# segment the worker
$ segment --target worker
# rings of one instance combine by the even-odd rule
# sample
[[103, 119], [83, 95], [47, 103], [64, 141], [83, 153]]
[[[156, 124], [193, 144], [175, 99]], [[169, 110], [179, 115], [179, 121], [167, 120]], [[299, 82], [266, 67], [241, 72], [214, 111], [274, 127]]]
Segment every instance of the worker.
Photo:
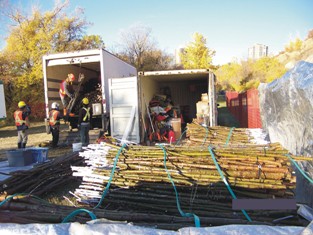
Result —
[[27, 129], [29, 128], [29, 120], [28, 118], [31, 113], [31, 109], [24, 101], [20, 101], [18, 104], [18, 108], [14, 113], [15, 124], [17, 128], [18, 134], [18, 148], [25, 148], [27, 143], [28, 137]]
[[59, 109], [59, 105], [57, 102], [53, 102], [51, 106], [51, 109], [49, 113], [49, 123], [50, 131], [52, 135], [52, 147], [57, 147], [59, 139], [60, 123], [61, 115]]
[[60, 87], [59, 93], [60, 95], [61, 100], [63, 105], [64, 111], [65, 114], [66, 112], [66, 108], [70, 101], [74, 96], [72, 91], [73, 91], [72, 87], [72, 83], [75, 79], [75, 78], [74, 74], [70, 73], [71, 74], [68, 74], [67, 78], [61, 82]]
[[84, 97], [82, 101], [82, 107], [79, 111], [78, 124], [78, 129], [80, 130], [80, 134], [82, 146], [87, 146], [89, 143], [89, 137], [90, 123], [92, 116], [92, 111], [89, 106], [89, 102], [88, 98]]

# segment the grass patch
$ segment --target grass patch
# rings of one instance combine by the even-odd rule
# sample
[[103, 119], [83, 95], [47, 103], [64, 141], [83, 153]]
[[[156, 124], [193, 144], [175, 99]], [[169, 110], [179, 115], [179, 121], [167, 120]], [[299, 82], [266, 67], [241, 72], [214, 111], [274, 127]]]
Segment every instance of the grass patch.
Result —
[[217, 103], [219, 104], [218, 109], [218, 125], [222, 126], [233, 127], [240, 127], [240, 124], [238, 120], [231, 114], [226, 105], [226, 99], [224, 95], [219, 95], [218, 98]]
[[71, 194], [68, 192], [70, 191], [74, 192], [76, 188], [78, 188], [81, 183], [81, 180], [76, 179], [72, 179], [63, 184], [58, 186], [54, 188], [53, 192], [47, 193], [43, 195], [42, 194], [42, 199], [52, 204], [58, 205], [79, 207], [82, 206], [78, 204], [75, 197]]

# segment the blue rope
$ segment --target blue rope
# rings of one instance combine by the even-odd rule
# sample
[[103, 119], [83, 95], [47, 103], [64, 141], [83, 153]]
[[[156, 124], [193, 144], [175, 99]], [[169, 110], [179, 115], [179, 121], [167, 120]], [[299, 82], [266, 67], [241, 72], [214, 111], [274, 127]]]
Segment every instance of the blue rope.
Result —
[[175, 146], [177, 146], [182, 138], [182, 137], [187, 130], [186, 128], [184, 131], [180, 136], [180, 137], [176, 143]]
[[[126, 144], [123, 144], [123, 145], [119, 150], [115, 158], [114, 164], [111, 172], [109, 180], [105, 189], [99, 202], [93, 209], [95, 209], [101, 205], [103, 200], [106, 195], [106, 194], [109, 189], [111, 182], [113, 178], [117, 163], [119, 157], [122, 151], [126, 146]], [[89, 214], [92, 220], [97, 219], [94, 213], [86, 209], [79, 209], [72, 212], [63, 219], [62, 223], [64, 223], [68, 222], [68, 220], [80, 213], [85, 212]], [[12, 198], [19, 195], [28, 195], [24, 193], [22, 194], [15, 194], [10, 196], [0, 203], [0, 207]]]
[[[229, 192], [233, 198], [233, 199], [237, 199], [236, 195], [234, 193], [228, 183], [215, 157], [211, 147], [209, 145], [208, 149], [210, 153], [214, 163], [222, 179], [222, 180], [226, 186]], [[250, 222], [252, 221], [251, 219], [244, 209], [241, 209], [242, 213], [245, 215], [246, 219]]]
[[72, 212], [67, 216], [63, 219], [62, 223], [65, 223], [69, 221], [69, 219], [70, 219], [80, 213], [84, 212], [89, 214], [92, 220], [93, 220], [97, 219], [96, 215], [90, 211], [86, 209], [79, 209], [77, 210], [76, 210]]
[[[126, 144], [123, 144], [121, 148], [119, 150], [116, 156], [115, 157], [113, 168], [112, 168], [109, 180], [104, 191], [103, 192], [102, 196], [100, 200], [96, 206], [92, 209], [95, 209], [101, 205], [109, 189], [111, 182], [113, 178], [117, 163], [120, 155], [122, 151], [126, 146]], [[67, 216], [66, 217], [62, 222], [63, 223], [67, 222], [69, 219], [73, 217], [82, 212], [85, 212], [89, 214], [92, 220], [96, 219], [96, 217], [91, 211], [84, 209], [79, 209], [72, 212]]]
[[194, 217], [195, 227], [200, 227], [200, 221], [199, 217], [195, 214], [191, 213], [184, 213], [181, 209], [178, 197], [179, 197], [178, 194], [176, 187], [174, 183], [166, 166], [166, 151], [162, 145], [157, 145], [163, 150], [164, 154], [164, 167], [167, 173], [167, 175], [170, 181], [173, 186], [175, 193], [176, 197], [176, 201], [177, 207], [179, 212], [182, 217]]
[[208, 136], [209, 131], [207, 127], [206, 126], [202, 126], [206, 129], [206, 134], [202, 144], [201, 146], [202, 148], [205, 143]]
[[122, 151], [127, 145], [125, 144], [123, 144], [121, 148], [119, 150], [115, 157], [115, 159], [113, 167], [111, 171], [110, 177], [105, 189], [103, 192], [102, 196], [99, 202], [98, 203], [93, 209], [95, 209], [101, 205], [109, 189], [111, 182], [113, 178], [117, 163], [120, 155]]
[[296, 167], [305, 178], [312, 184], [313, 184], [313, 180], [304, 172], [296, 162], [290, 155], [291, 154], [285, 154], [285, 156], [286, 156], [293, 162]]
[[17, 193], [12, 195], [11, 195], [5, 199], [5, 200], [0, 203], [0, 208], [2, 206], [7, 202], [13, 198], [17, 196], [24, 196], [29, 194], [25, 193]]
[[225, 148], [227, 146], [231, 137], [232, 133], [232, 132], [235, 128], [236, 127], [232, 127], [229, 132], [225, 145]]
[[[67, 222], [69, 219], [78, 214], [82, 212], [86, 212], [91, 216], [92, 220], [96, 219], [96, 216], [91, 212], [85, 209], [79, 209], [74, 211], [67, 216], [66, 217], [62, 222], [63, 223]], [[10, 196], [0, 203], [0, 207], [13, 198], [17, 196], [30, 196], [45, 202], [47, 202], [36, 196], [25, 193], [17, 193]]]
[[12, 195], [11, 195], [5, 199], [5, 200], [0, 203], [0, 207], [13, 198], [17, 196], [26, 196], [36, 198], [36, 199], [48, 204], [50, 203], [42, 199], [37, 196], [27, 193], [17, 193]]

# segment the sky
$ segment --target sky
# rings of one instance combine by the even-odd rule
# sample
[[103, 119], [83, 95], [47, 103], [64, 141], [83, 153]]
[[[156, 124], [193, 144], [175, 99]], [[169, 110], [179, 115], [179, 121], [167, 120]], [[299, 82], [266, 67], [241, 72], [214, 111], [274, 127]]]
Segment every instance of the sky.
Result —
[[[246, 59], [248, 54], [248, 48], [257, 43], [268, 45], [270, 55], [274, 55], [283, 50], [285, 45], [296, 38], [305, 39], [309, 31], [313, 29], [313, 0], [307, 0], [70, 0], [70, 7], [66, 9], [68, 13], [73, 13], [76, 6], [84, 9], [84, 18], [93, 24], [87, 29], [87, 34], [96, 34], [101, 36], [108, 50], [116, 48], [121, 42], [121, 32], [126, 31], [132, 26], [141, 25], [151, 28], [153, 37], [157, 43], [158, 47], [170, 54], [174, 54], [176, 49], [184, 46], [193, 41], [193, 35], [196, 31], [206, 37], [207, 47], [217, 52], [213, 59], [213, 64], [224, 64], [236, 60]], [[51, 10], [54, 4], [53, 0], [9, 0], [9, 2], [28, 10], [32, 4], [38, 6], [42, 11]], [[2, 36], [0, 45], [4, 45]]]

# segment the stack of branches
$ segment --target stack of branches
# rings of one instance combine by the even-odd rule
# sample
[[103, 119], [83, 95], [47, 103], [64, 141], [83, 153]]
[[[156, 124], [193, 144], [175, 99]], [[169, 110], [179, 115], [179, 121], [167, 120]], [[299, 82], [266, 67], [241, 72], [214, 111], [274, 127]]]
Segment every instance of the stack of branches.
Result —
[[[182, 211], [193, 213], [200, 217], [201, 226], [223, 225], [230, 224], [274, 224], [276, 219], [282, 225], [306, 225], [307, 223], [299, 218], [295, 211], [248, 211], [253, 223], [247, 221], [240, 211], [233, 211], [231, 207], [231, 197], [221, 180], [214, 166], [208, 151], [187, 147], [166, 147], [166, 166], [177, 190], [177, 198], [164, 166], [164, 154], [161, 147], [130, 146], [122, 151], [119, 156], [110, 187], [99, 208], [92, 207], [99, 201], [108, 183], [116, 157], [120, 147], [108, 144], [99, 145], [89, 145], [88, 149], [79, 153], [83, 158], [75, 154], [57, 158], [30, 171], [17, 173], [3, 183], [1, 201], [8, 195], [23, 192], [34, 194], [40, 196], [50, 191], [54, 191], [58, 184], [68, 185], [69, 172], [83, 180], [79, 188], [75, 191], [76, 197], [86, 204], [77, 206], [88, 208], [99, 218], [105, 218], [111, 220], [132, 222], [137, 225], [148, 226], [174, 230], [188, 226], [194, 226], [193, 218], [182, 217], [177, 208], [178, 202]], [[294, 177], [291, 173], [289, 162], [282, 156], [283, 152], [277, 153], [268, 149], [266, 153], [252, 149], [248, 154], [237, 149], [215, 149], [216, 157], [224, 173], [238, 198], [259, 198], [280, 197], [289, 198], [293, 195], [290, 190], [294, 188]], [[23, 223], [60, 223], [65, 217], [78, 208], [56, 205], [29, 197], [16, 197], [0, 207], [0, 222]], [[84, 222], [90, 220], [90, 216], [85, 213], [75, 217], [75, 221]], [[293, 157], [297, 160], [306, 159], [301, 157]], [[290, 218], [282, 221], [278, 218]], [[74, 171], [69, 170], [71, 165]]]
[[63, 185], [76, 179], [72, 175], [71, 165], [79, 165], [83, 164], [83, 159], [79, 157], [78, 153], [74, 153], [61, 157], [55, 158], [51, 161], [38, 165], [30, 170], [24, 171], [18, 171], [11, 173], [11, 176], [5, 180], [1, 182], [0, 189], [0, 200], [2, 201], [8, 195], [12, 195], [18, 193], [26, 193], [35, 195], [40, 196], [49, 192], [53, 192], [57, 186]]
[[82, 107], [82, 103], [81, 102], [84, 97], [88, 98], [90, 104], [101, 103], [102, 103], [102, 91], [101, 86], [99, 83], [92, 92], [84, 93], [80, 93], [75, 106], [74, 107], [72, 111], [74, 112], [72, 113], [79, 113], [79, 109]]
[[224, 147], [225, 145], [235, 147], [244, 147], [251, 146], [255, 147], [260, 146], [260, 147], [264, 146], [269, 146], [270, 144], [266, 139], [266, 135], [262, 129], [235, 128], [226, 127], [222, 126], [206, 127], [201, 125], [194, 121], [193, 123], [187, 123], [187, 129], [186, 134], [187, 140], [185, 144], [195, 146], [206, 146], [211, 145], [216, 146], [220, 146]]
[[[120, 154], [115, 171], [110, 183], [110, 191], [101, 205], [108, 210], [133, 211], [139, 213], [156, 214], [177, 215], [177, 200], [180, 202], [182, 209], [190, 213], [194, 213], [203, 218], [214, 218], [222, 220], [229, 219], [237, 219], [244, 220], [244, 216], [239, 212], [235, 214], [231, 206], [232, 199], [219, 174], [210, 155], [209, 151], [198, 147], [166, 147], [166, 156], [160, 146], [153, 147], [143, 146], [130, 146]], [[287, 150], [265, 149], [254, 148], [248, 149], [228, 148], [226, 149], [215, 149], [215, 156], [228, 181], [238, 198], [294, 198], [293, 190], [295, 186], [295, 179], [288, 159], [285, 155]], [[85, 158], [86, 167], [72, 167], [74, 176], [82, 177], [83, 181], [75, 193], [80, 202], [93, 205], [99, 201], [111, 175], [113, 165], [118, 153], [117, 146], [103, 145], [89, 145], [90, 149], [79, 154]], [[292, 214], [296, 218], [295, 211], [275, 211], [267, 212], [253, 211], [251, 214], [252, 220], [270, 222], [280, 217]], [[168, 173], [173, 181], [179, 195], [177, 199]], [[309, 158], [292, 156], [297, 160], [309, 160]], [[290, 224], [299, 224], [298, 218], [287, 223]], [[210, 222], [217, 226], [219, 223]]]
[[[20, 224], [37, 223], [61, 223], [66, 216], [79, 208], [69, 206], [55, 205], [33, 197], [20, 197], [22, 196], [13, 198], [11, 201], [4, 204], [0, 207], [0, 223], [16, 223]], [[177, 213], [172, 213], [176, 215], [169, 215], [161, 213], [150, 213], [134, 211], [102, 209], [101, 208], [95, 209], [86, 208], [90, 211], [92, 211], [97, 218], [105, 218], [108, 220], [114, 221], [114, 223], [126, 223], [126, 221], [131, 222], [135, 225], [149, 227], [172, 230], [177, 230], [184, 227], [194, 227], [194, 222], [193, 218], [187, 217], [182, 217]], [[201, 226], [205, 227], [213, 225], [242, 224], [254, 224], [271, 225], [271, 223], [258, 221], [247, 222], [247, 220], [239, 218], [216, 217], [219, 213], [214, 212], [208, 213], [212, 216], [201, 217]], [[90, 221], [90, 216], [86, 213], [80, 213], [70, 220], [83, 223]], [[265, 217], [272, 214], [272, 212], [262, 214]], [[280, 215], [284, 215], [281, 212]]]

